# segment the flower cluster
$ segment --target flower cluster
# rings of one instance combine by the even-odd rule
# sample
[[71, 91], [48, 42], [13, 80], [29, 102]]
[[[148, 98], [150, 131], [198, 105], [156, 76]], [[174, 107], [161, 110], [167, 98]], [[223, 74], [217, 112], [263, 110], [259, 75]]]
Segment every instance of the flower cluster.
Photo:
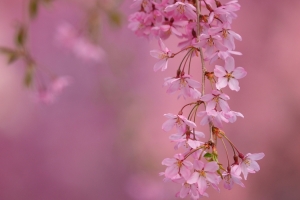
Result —
[[[154, 71], [165, 71], [168, 67], [168, 61], [181, 53], [185, 54], [177, 69], [174, 77], [165, 78], [164, 84], [167, 88], [167, 93], [177, 93], [185, 99], [191, 98], [192, 102], [185, 105], [179, 110], [178, 114], [164, 114], [168, 119], [162, 126], [163, 131], [170, 131], [176, 126], [177, 133], [171, 135], [170, 140], [175, 143], [175, 150], [182, 149], [182, 153], [177, 153], [171, 158], [165, 158], [161, 164], [166, 166], [166, 170], [160, 174], [165, 176], [165, 180], [181, 184], [182, 188], [175, 196], [182, 198], [189, 196], [193, 199], [198, 199], [204, 196], [208, 196], [207, 189], [211, 187], [219, 192], [219, 185], [222, 181], [225, 189], [231, 189], [236, 184], [244, 187], [242, 180], [246, 180], [249, 173], [255, 173], [260, 170], [257, 160], [264, 158], [264, 153], [242, 154], [221, 128], [223, 123], [234, 123], [238, 117], [244, 117], [241, 113], [231, 110], [228, 102], [230, 98], [224, 91], [227, 87], [235, 92], [240, 91], [239, 80], [245, 77], [247, 73], [244, 68], [235, 66], [234, 55], [241, 55], [241, 53], [235, 50], [235, 40], [242, 40], [241, 36], [231, 29], [233, 20], [237, 17], [236, 11], [240, 10], [240, 4], [235, 0], [225, 3], [215, 0], [183, 0], [179, 1], [157, 0], [135, 0], [131, 7], [138, 10], [129, 17], [129, 28], [139, 36], [158, 39], [160, 50], [151, 50], [150, 55], [159, 60], [154, 66]], [[201, 57], [202, 79], [201, 81], [194, 80], [191, 74], [191, 67], [192, 59]], [[178, 53], [168, 49], [162, 41], [172, 35], [176, 35], [180, 40]], [[220, 163], [218, 156], [218, 141], [223, 145], [227, 156], [227, 163]], [[209, 139], [203, 142], [204, 132], [196, 131], [198, 125], [209, 126]], [[212, 65], [216, 60], [223, 61], [224, 65], [216, 65], [209, 72], [206, 64]], [[205, 95], [207, 79], [210, 84], [211, 91]], [[233, 160], [229, 159], [228, 145], [232, 148]], [[189, 106], [190, 110], [186, 111]]]

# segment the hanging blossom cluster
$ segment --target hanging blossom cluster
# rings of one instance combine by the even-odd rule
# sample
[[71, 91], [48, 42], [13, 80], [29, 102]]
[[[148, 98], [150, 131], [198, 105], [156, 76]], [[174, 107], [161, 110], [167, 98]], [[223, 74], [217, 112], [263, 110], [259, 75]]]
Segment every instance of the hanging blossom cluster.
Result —
[[[176, 196], [182, 198], [189, 196], [193, 199], [198, 199], [204, 196], [208, 196], [207, 189], [211, 187], [218, 191], [221, 182], [226, 189], [231, 190], [235, 184], [244, 187], [243, 180], [247, 179], [248, 173], [257, 173], [260, 169], [257, 160], [264, 158], [264, 153], [252, 153], [244, 154], [240, 152], [234, 143], [230, 140], [222, 129], [222, 123], [234, 123], [238, 117], [244, 117], [241, 113], [231, 110], [228, 103], [230, 97], [223, 92], [227, 87], [231, 90], [240, 91], [239, 80], [245, 77], [247, 73], [244, 68], [235, 66], [234, 55], [242, 55], [235, 50], [235, 40], [242, 40], [241, 36], [231, 29], [232, 22], [237, 16], [236, 11], [240, 10], [240, 4], [235, 0], [225, 3], [215, 0], [135, 0], [131, 7], [138, 10], [129, 17], [129, 27], [136, 35], [148, 38], [154, 38], [158, 40], [160, 50], [151, 50], [150, 55], [159, 60], [154, 66], [154, 71], [165, 71], [168, 67], [168, 60], [183, 53], [182, 59], [175, 72], [175, 76], [165, 78], [164, 84], [168, 93], [178, 92], [178, 96], [192, 101], [181, 108], [177, 114], [168, 113], [164, 115], [167, 119], [162, 126], [163, 131], [171, 131], [175, 127], [177, 132], [168, 138], [175, 143], [175, 150], [181, 150], [181, 153], [177, 153], [171, 158], [165, 158], [161, 163], [167, 168], [160, 174], [165, 176], [165, 180], [180, 184], [182, 186]], [[194, 80], [191, 74], [191, 63], [194, 58], [201, 60], [202, 80]], [[174, 35], [180, 39], [178, 52], [173, 52], [166, 47], [162, 40]], [[220, 163], [218, 155], [218, 145], [223, 145], [226, 153], [227, 163]], [[197, 130], [199, 125], [208, 126], [209, 139], [205, 140], [205, 134]], [[218, 60], [224, 61], [222, 66], [213, 63]], [[233, 160], [230, 159], [230, 153], [227, 146], [232, 150]], [[215, 65], [210, 71], [206, 65]], [[210, 84], [206, 89], [206, 79]]]

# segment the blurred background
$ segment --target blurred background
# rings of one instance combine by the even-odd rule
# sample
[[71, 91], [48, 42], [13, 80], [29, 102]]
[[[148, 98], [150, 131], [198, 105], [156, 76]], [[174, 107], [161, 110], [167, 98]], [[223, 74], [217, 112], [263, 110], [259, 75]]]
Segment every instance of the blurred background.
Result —
[[[173, 156], [176, 152], [168, 139], [171, 132], [163, 132], [160, 127], [165, 120], [163, 113], [176, 113], [187, 100], [176, 100], [176, 94], [168, 95], [162, 86], [164, 77], [173, 76], [179, 60], [170, 60], [168, 71], [153, 73], [153, 66], [156, 61], [149, 55], [149, 51], [158, 48], [157, 42], [137, 37], [127, 27], [127, 16], [134, 11], [128, 8], [133, 1], [127, 0], [120, 2], [108, 1], [99, 1], [106, 6], [116, 8], [121, 15], [120, 26], [111, 25], [111, 19], [105, 15], [101, 16], [101, 32], [97, 43], [105, 52], [105, 58], [100, 62], [81, 58], [57, 42], [56, 37], [57, 31], [61, 24], [68, 23], [78, 30], [83, 28], [94, 2], [83, 0], [62, 0], [53, 2], [48, 6], [43, 6], [39, 9], [38, 16], [31, 23], [29, 30], [29, 48], [34, 58], [55, 73], [72, 77], [72, 84], [64, 90], [54, 103], [49, 105], [33, 102], [32, 97], [33, 91], [23, 86], [24, 63], [17, 61], [8, 66], [6, 56], [0, 55], [0, 199], [7, 200], [50, 200], [54, 199], [91, 200], [173, 200], [176, 192], [180, 190], [180, 185], [164, 183], [158, 173], [166, 169], [160, 164], [164, 158]], [[245, 183], [246, 189], [235, 185], [232, 191], [227, 191], [221, 186], [221, 193], [208, 189], [209, 199], [278, 200], [298, 200], [300, 193], [297, 184], [300, 178], [299, 141], [298, 125], [300, 118], [300, 92], [299, 88], [300, 48], [299, 1], [292, 0], [276, 2], [269, 0], [239, 1], [242, 7], [232, 28], [243, 37], [243, 42], [236, 42], [237, 50], [242, 52], [243, 56], [236, 56], [236, 65], [244, 67], [249, 74], [240, 81], [241, 90], [237, 93], [226, 89], [227, 94], [231, 97], [230, 104], [231, 108], [244, 114], [245, 119], [238, 119], [236, 123], [223, 127], [227, 134], [243, 153], [265, 153], [265, 158], [259, 162], [261, 169], [258, 173], [250, 175]], [[12, 46], [17, 24], [24, 19], [26, 0], [0, 0], [0, 46]], [[171, 38], [165, 43], [172, 50], [177, 51], [177, 38]], [[194, 67], [200, 67], [196, 60]], [[204, 132], [207, 127], [201, 127]]]

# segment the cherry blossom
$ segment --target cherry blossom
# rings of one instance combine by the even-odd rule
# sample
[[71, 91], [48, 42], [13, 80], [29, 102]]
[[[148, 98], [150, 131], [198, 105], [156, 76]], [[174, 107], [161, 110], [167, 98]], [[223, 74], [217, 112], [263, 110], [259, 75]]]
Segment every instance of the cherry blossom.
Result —
[[220, 181], [220, 177], [218, 176], [217, 176], [216, 172], [219, 168], [219, 166], [216, 161], [205, 163], [199, 160], [196, 160], [194, 164], [195, 171], [187, 181], [187, 183], [192, 184], [197, 183], [200, 194], [202, 194], [203, 195], [205, 191], [208, 187], [207, 182], [208, 182], [213, 185], [217, 186], [218, 185]]
[[205, 136], [203, 132], [195, 131], [190, 131], [188, 128], [185, 133], [181, 133], [179, 132], [175, 134], [170, 135], [169, 139], [173, 142], [175, 142], [176, 143], [174, 147], [174, 149], [177, 149], [181, 147], [182, 146], [190, 147], [192, 148], [190, 144], [190, 139], [196, 139], [194, 140], [198, 141], [202, 138], [205, 138]]
[[224, 182], [224, 188], [231, 190], [232, 189], [234, 184], [237, 184], [241, 186], [241, 187], [245, 187], [243, 183], [242, 182], [242, 177], [240, 176], [241, 172], [241, 170], [238, 165], [235, 165], [231, 167], [229, 172], [227, 171], [222, 174], [225, 181]]
[[35, 101], [37, 102], [41, 102], [47, 104], [52, 104], [56, 99], [58, 95], [62, 92], [64, 88], [70, 85], [72, 81], [71, 77], [67, 76], [60, 76], [62, 77], [57, 77], [54, 79], [53, 79], [51, 83], [48, 87], [44, 86], [39, 88], [37, 92], [34, 96]]
[[227, 95], [223, 93], [222, 93], [218, 90], [214, 90], [209, 94], [205, 95], [200, 98], [202, 101], [207, 102], [206, 109], [208, 111], [215, 109], [216, 109], [216, 106], [219, 105], [222, 111], [226, 112], [230, 110], [228, 103], [226, 101], [230, 99], [231, 98]]
[[186, 126], [190, 127], [191, 128], [196, 128], [196, 124], [188, 119], [182, 115], [175, 115], [170, 113], [163, 115], [168, 118], [170, 118], [162, 125], [162, 129], [165, 131], [169, 131], [175, 126], [176, 126], [178, 131], [182, 133], [184, 133], [185, 132], [187, 128]]
[[[176, 76], [164, 78], [164, 84], [167, 88], [167, 93], [171, 94], [179, 91], [178, 99], [182, 96], [184, 100], [191, 101], [182, 106], [177, 115], [169, 113], [164, 115], [167, 119], [162, 126], [163, 131], [170, 131], [175, 125], [177, 133], [170, 135], [169, 139], [175, 143], [174, 149], [183, 152], [177, 154], [172, 158], [165, 158], [162, 163], [167, 168], [159, 175], [164, 175], [164, 181], [180, 184], [181, 188], [176, 197], [184, 198], [189, 197], [194, 200], [207, 196], [206, 189], [210, 186], [219, 191], [218, 184], [222, 181], [226, 189], [231, 190], [235, 183], [243, 187], [241, 172], [247, 178], [248, 173], [255, 173], [260, 169], [256, 161], [264, 157], [264, 153], [243, 155], [238, 148], [221, 128], [223, 123], [234, 123], [238, 117], [244, 118], [242, 113], [231, 110], [228, 101], [230, 97], [221, 90], [228, 85], [231, 90], [240, 91], [239, 80], [248, 74], [242, 67], [235, 67], [234, 56], [243, 54], [236, 50], [235, 40], [241, 41], [242, 37], [232, 29], [232, 20], [238, 17], [236, 13], [240, 8], [238, 1], [234, 0], [224, 3], [218, 0], [192, 1], [184, 0], [180, 1], [160, 0], [135, 0], [133, 7], [140, 9], [129, 17], [129, 27], [136, 35], [151, 39], [158, 39], [160, 50], [151, 50], [150, 55], [160, 60], [154, 66], [154, 71], [166, 71], [169, 58], [182, 56], [182, 60], [176, 64], [175, 69]], [[177, 46], [182, 50], [174, 54], [164, 45], [163, 41], [175, 35], [178, 40]], [[226, 149], [232, 150], [233, 158], [232, 162], [230, 152], [226, 150], [227, 158], [227, 171], [219, 158], [222, 154], [218, 154], [220, 144], [221, 139]], [[199, 125], [207, 125], [210, 131], [200, 132], [196, 127], [197, 116], [202, 118]], [[201, 61], [201, 65], [195, 64], [202, 69], [202, 73], [194, 75], [194, 58]], [[217, 61], [224, 63], [224, 67], [216, 64], [212, 72], [210, 65]], [[205, 78], [209, 80], [210, 84], [208, 88]], [[198, 3], [201, 9], [195, 9]], [[201, 81], [198, 81], [199, 75], [202, 75]], [[210, 137], [205, 141], [206, 133]], [[183, 112], [188, 114], [187, 117], [183, 116]], [[188, 160], [193, 160], [193, 164]]]
[[196, 99], [200, 97], [201, 95], [201, 93], [195, 88], [200, 88], [201, 86], [201, 84], [197, 81], [193, 80], [190, 75], [181, 75], [183, 76], [173, 78], [171, 77], [165, 79], [165, 81], [164, 85], [168, 87], [167, 92], [168, 93], [173, 93], [179, 90], [180, 92], [179, 96], [177, 97], [183, 96], [183, 98], [192, 97]]
[[194, 6], [187, 2], [183, 3], [184, 2], [177, 2], [174, 4], [170, 5], [165, 8], [165, 12], [170, 13], [171, 11], [171, 15], [175, 18], [182, 18], [180, 17], [184, 16], [188, 19], [196, 19], [197, 17], [196, 12], [195, 14], [196, 8]]
[[259, 160], [260, 160], [266, 155], [263, 153], [256, 153], [254, 154], [248, 153], [243, 159], [241, 163], [240, 162], [240, 167], [242, 172], [244, 176], [244, 179], [247, 180], [248, 173], [254, 173], [260, 170], [260, 167], [256, 161]]
[[169, 58], [173, 55], [172, 54], [169, 50], [165, 45], [161, 39], [159, 37], [159, 42], [160, 50], [154, 50], [150, 51], [150, 55], [158, 59], [160, 59], [161, 60], [154, 65], [154, 70], [155, 72], [159, 70], [160, 68], [163, 71], [167, 69], [168, 59]]
[[221, 89], [227, 86], [228, 83], [230, 89], [232, 90], [239, 91], [240, 89], [238, 79], [240, 79], [246, 76], [247, 74], [247, 72], [241, 67], [234, 68], [234, 59], [231, 57], [227, 57], [225, 61], [225, 67], [224, 67], [217, 65], [215, 67], [214, 73], [217, 78], [218, 76], [218, 81], [216, 85], [217, 89]]
[[164, 175], [168, 178], [172, 179], [174, 177], [179, 174], [181, 176], [186, 179], [190, 177], [191, 170], [193, 166], [193, 165], [190, 161], [184, 160], [184, 158], [182, 154], [176, 154], [175, 153], [174, 158], [166, 158], [162, 161], [162, 165], [168, 166], [167, 167]]

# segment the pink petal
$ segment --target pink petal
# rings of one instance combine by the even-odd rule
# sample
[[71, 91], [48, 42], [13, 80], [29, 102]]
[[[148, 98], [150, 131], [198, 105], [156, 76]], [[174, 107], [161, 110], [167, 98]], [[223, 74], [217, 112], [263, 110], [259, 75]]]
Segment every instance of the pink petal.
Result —
[[194, 168], [197, 170], [202, 170], [204, 166], [204, 163], [203, 162], [199, 160], [195, 160], [194, 163]]
[[164, 53], [164, 52], [156, 50], [151, 50], [150, 53], [151, 56], [158, 59], [161, 59], [161, 57]]
[[206, 180], [204, 177], [200, 176], [200, 179], [199, 177], [197, 184], [198, 182], [198, 188], [201, 195], [203, 195], [206, 189], [207, 189], [207, 185]]
[[260, 169], [260, 167], [256, 161], [252, 160], [250, 165], [249, 168], [250, 169], [255, 171], [259, 171]]
[[231, 30], [228, 30], [229, 33], [236, 39], [240, 41], [242, 41], [242, 37], [238, 34]]
[[170, 30], [171, 26], [169, 25], [161, 25], [160, 28], [163, 32], [168, 32], [166, 31]]
[[231, 72], [233, 71], [235, 66], [235, 62], [233, 57], [230, 56], [226, 58], [225, 63], [225, 67], [226, 71], [230, 73]]
[[221, 99], [219, 99], [219, 104], [222, 110], [222, 111], [226, 112], [230, 111], [230, 110], [229, 106], [227, 102]]
[[214, 74], [215, 76], [220, 78], [225, 76], [227, 74], [225, 70], [222, 66], [216, 65], [214, 70]]
[[201, 100], [206, 102], [208, 101], [211, 101], [214, 97], [214, 95], [210, 94], [208, 94], [203, 96], [202, 95]]
[[209, 101], [206, 106], [206, 111], [210, 111], [215, 109], [217, 103], [215, 102], [217, 101]]
[[200, 88], [201, 87], [201, 83], [192, 79], [185, 79], [189, 86], [193, 87], [194, 88]]
[[189, 4], [187, 4], [186, 8], [184, 13], [187, 18], [190, 19], [196, 19], [197, 18], [197, 14], [192, 10], [196, 10], [195, 7]]
[[195, 133], [196, 139], [202, 137], [200, 138], [205, 138], [205, 134], [203, 132], [195, 131]]
[[166, 158], [162, 161], [162, 165], [168, 166], [175, 165], [173, 164], [177, 162], [177, 159], [171, 158]]
[[236, 70], [235, 68], [232, 74], [235, 79], [240, 79], [246, 76], [247, 74], [248, 73], [244, 70], [245, 69], [241, 67], [237, 67]]
[[218, 184], [218, 176], [216, 174], [210, 173], [206, 173], [206, 179], [210, 182], [216, 185]]
[[198, 181], [199, 177], [199, 173], [197, 172], [193, 172], [193, 174], [188, 178], [187, 183], [192, 184], [196, 183]]
[[189, 168], [183, 165], [182, 166], [180, 169], [180, 173], [182, 176], [183, 177], [187, 180], [190, 176], [191, 172]]
[[203, 142], [192, 140], [188, 140], [188, 142], [187, 142], [191, 148], [195, 149], [202, 145], [203, 143]]
[[248, 172], [247, 166], [242, 162], [240, 165], [240, 168], [244, 176], [244, 179], [247, 180]]
[[176, 9], [177, 7], [177, 5], [175, 4], [173, 4], [168, 6], [163, 10], [166, 12], [170, 12]]
[[177, 30], [176, 28], [172, 27], [171, 28], [171, 32], [177, 36], [180, 37], [182, 36], [182, 33]]
[[179, 170], [178, 166], [177, 165], [173, 165], [171, 166], [167, 168], [166, 168], [165, 172], [165, 176], [169, 178], [173, 178], [174, 176], [178, 174]]
[[162, 128], [164, 131], [170, 131], [173, 127], [175, 125], [176, 119], [171, 119], [167, 120], [167, 121], [163, 123]]
[[167, 59], [162, 59], [164, 60], [161, 60], [154, 65], [154, 70], [155, 72], [159, 70], [160, 68], [163, 72], [167, 67], [168, 62]]
[[190, 190], [190, 188], [185, 186], [186, 185], [183, 185], [179, 193], [179, 197], [181, 198], [185, 198], [188, 194]]
[[168, 49], [163, 42], [161, 38], [159, 38], [159, 44], [160, 48], [163, 52], [167, 52], [168, 50]]
[[174, 80], [171, 84], [167, 90], [167, 93], [172, 93], [180, 89], [180, 79], [176, 79], [178, 80]]
[[213, 161], [211, 162], [206, 163], [206, 164], [204, 168], [205, 171], [210, 172], [216, 172], [219, 168], [219, 164], [218, 166], [217, 162]]
[[260, 160], [266, 155], [263, 153], [254, 153], [256, 154], [252, 154], [247, 157], [251, 159], [254, 160]]
[[229, 82], [228, 83], [230, 89], [232, 90], [239, 91], [240, 89], [238, 80], [237, 80], [234, 78], [230, 78]]
[[220, 77], [222, 78], [219, 78], [217, 84], [216, 82], [216, 87], [217, 89], [221, 89], [226, 87], [228, 83], [228, 78], [224, 77]]
[[189, 22], [185, 20], [180, 20], [182, 21], [175, 21], [173, 22], [173, 26], [181, 26], [179, 27], [187, 26]]

